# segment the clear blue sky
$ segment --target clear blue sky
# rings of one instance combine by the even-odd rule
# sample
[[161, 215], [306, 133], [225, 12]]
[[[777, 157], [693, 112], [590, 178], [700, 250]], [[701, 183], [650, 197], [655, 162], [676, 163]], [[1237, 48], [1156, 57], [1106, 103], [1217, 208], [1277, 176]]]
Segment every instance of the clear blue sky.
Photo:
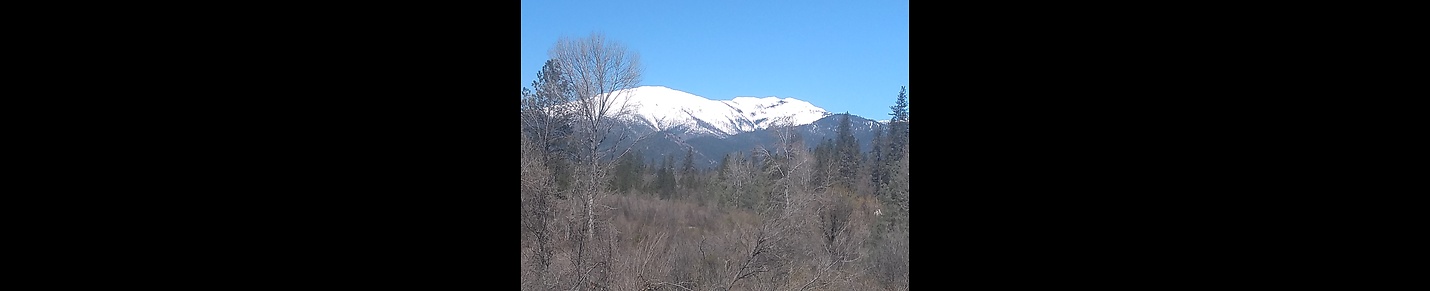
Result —
[[660, 85], [717, 100], [727, 100], [739, 96], [797, 98], [836, 113], [846, 112], [872, 119], [886, 120], [901, 86], [909, 86], [910, 104], [914, 90], [909, 82], [909, 9], [907, 0], [885, 1], [805, 1], [611, 0], [568, 0], [544, 1], [522, 0], [521, 5], [521, 86], [528, 87], [547, 58], [547, 51], [561, 36], [582, 37], [598, 32], [640, 54], [644, 70], [642, 85]]

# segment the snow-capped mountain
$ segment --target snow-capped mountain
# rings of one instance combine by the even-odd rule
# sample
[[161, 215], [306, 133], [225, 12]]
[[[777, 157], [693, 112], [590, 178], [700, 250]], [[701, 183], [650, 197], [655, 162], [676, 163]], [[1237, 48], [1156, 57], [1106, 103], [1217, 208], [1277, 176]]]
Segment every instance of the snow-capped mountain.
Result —
[[[705, 169], [713, 168], [724, 155], [739, 152], [748, 153], [757, 148], [775, 148], [778, 140], [770, 129], [785, 122], [794, 127], [806, 147], [812, 148], [822, 142], [836, 138], [838, 128], [845, 114], [834, 114], [803, 100], [772, 97], [735, 97], [729, 100], [714, 100], [663, 86], [642, 86], [610, 93], [628, 106], [626, 113], [612, 116], [622, 129], [611, 131], [603, 143], [611, 148], [629, 147], [638, 152], [644, 161], [651, 163], [667, 156], [683, 157], [687, 152], [692, 153], [698, 167]], [[852, 133], [863, 152], [868, 151], [874, 132], [886, 130], [886, 120], [872, 120], [848, 114]]]
[[689, 93], [661, 86], [642, 86], [618, 92], [612, 92], [618, 96], [626, 96], [633, 113], [620, 118], [648, 126], [656, 131], [677, 132], [688, 137], [701, 136], [727, 137], [744, 132], [766, 129], [782, 120], [786, 120], [793, 125], [809, 124], [831, 114], [829, 112], [808, 102], [792, 98], [763, 97], [736, 97], [730, 100], [713, 100]]

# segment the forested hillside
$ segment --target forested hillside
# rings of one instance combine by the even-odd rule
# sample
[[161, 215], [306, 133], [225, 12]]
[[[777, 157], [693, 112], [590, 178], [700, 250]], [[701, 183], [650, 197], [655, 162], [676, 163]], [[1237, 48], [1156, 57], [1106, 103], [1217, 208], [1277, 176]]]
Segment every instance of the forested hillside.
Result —
[[771, 127], [772, 143], [759, 144], [722, 156], [714, 168], [698, 167], [693, 149], [681, 154], [665, 154], [651, 162], [638, 149], [609, 139], [640, 140], [642, 136], [627, 136], [613, 117], [628, 111], [612, 93], [639, 84], [641, 71], [635, 54], [595, 33], [588, 38], [563, 39], [552, 48], [552, 55], [530, 87], [522, 87], [521, 153], [521, 290], [909, 290], [909, 119], [907, 90], [888, 95], [890, 121], [865, 142], [856, 138], [847, 113], [838, 121], [835, 137], [810, 143], [793, 124]]

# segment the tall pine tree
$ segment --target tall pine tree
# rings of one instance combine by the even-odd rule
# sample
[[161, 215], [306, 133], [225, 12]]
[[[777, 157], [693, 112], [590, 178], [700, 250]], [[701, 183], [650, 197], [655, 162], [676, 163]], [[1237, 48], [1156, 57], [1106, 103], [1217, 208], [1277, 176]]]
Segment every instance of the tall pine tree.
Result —
[[674, 197], [676, 189], [676, 180], [674, 176], [673, 161], [673, 156], [667, 155], [663, 160], [657, 173], [656, 186], [658, 195], [663, 199], [670, 199]]
[[557, 110], [557, 106], [574, 100], [571, 94], [571, 83], [559, 68], [559, 63], [554, 59], [546, 61], [529, 89], [523, 88], [523, 101], [522, 120], [523, 128], [544, 154], [543, 162], [553, 174], [551, 180], [562, 189], [569, 189], [574, 171], [572, 164], [573, 160], [574, 116], [570, 111]]
[[906, 87], [902, 86], [896, 100], [895, 105], [890, 107], [891, 111], [891, 117], [888, 128], [888, 134], [883, 137], [884, 141], [875, 147], [877, 161], [873, 170], [872, 179], [876, 193], [882, 195], [890, 192], [888, 184], [893, 177], [895, 164], [899, 162], [908, 146], [908, 123], [909, 118], [907, 94]]
[[813, 178], [813, 185], [817, 188], [833, 186], [835, 184], [833, 180], [837, 180], [838, 166], [834, 148], [834, 142], [830, 139], [826, 138], [819, 142], [813, 151], [815, 162], [815, 166]]
[[612, 174], [614, 178], [612, 186], [618, 193], [628, 193], [635, 189], [639, 189], [644, 176], [644, 166], [640, 158], [641, 154], [639, 150], [634, 150], [622, 156], [619, 161]]
[[681, 189], [682, 195], [687, 195], [695, 192], [697, 178], [696, 176], [697, 172], [693, 162], [693, 148], [688, 148], [681, 166], [678, 189]]
[[906, 86], [901, 86], [895, 105], [890, 107], [891, 109], [890, 132], [889, 136], [891, 147], [888, 153], [892, 154], [890, 161], [899, 159], [904, 149], [908, 145], [909, 123], [909, 106]]
[[871, 141], [871, 149], [869, 154], [868, 163], [872, 168], [870, 177], [871, 183], [874, 188], [876, 195], [880, 194], [879, 188], [883, 183], [886, 178], [885, 175], [885, 159], [884, 154], [888, 145], [883, 136], [883, 130], [875, 130], [874, 134]]
[[858, 141], [853, 135], [851, 125], [850, 116], [847, 112], [841, 117], [835, 144], [835, 148], [838, 161], [838, 169], [839, 179], [838, 184], [843, 186], [847, 190], [853, 190], [858, 171], [859, 163], [861, 156]]
[[909, 106], [906, 88], [902, 86], [894, 106], [891, 106], [889, 133], [887, 136], [889, 145], [886, 149], [884, 160], [880, 170], [883, 174], [883, 180], [882, 185], [876, 185], [886, 213], [882, 218], [884, 229], [900, 228], [907, 232], [909, 224], [908, 208], [910, 186], [909, 181]]

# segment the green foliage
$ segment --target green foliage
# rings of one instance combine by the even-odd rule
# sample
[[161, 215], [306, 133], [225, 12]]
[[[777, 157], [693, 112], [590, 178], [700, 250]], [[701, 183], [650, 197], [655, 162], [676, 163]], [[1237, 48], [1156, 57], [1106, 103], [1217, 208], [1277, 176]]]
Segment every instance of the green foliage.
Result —
[[641, 189], [643, 178], [645, 174], [645, 164], [640, 160], [641, 153], [639, 150], [635, 150], [620, 157], [617, 164], [613, 170], [612, 176], [614, 180], [611, 184], [612, 188], [619, 193], [629, 194], [632, 190]]
[[682, 193], [682, 195], [689, 195], [689, 193], [695, 193], [697, 185], [697, 170], [694, 165], [693, 156], [693, 149], [687, 149], [687, 152], [682, 163], [679, 173], [679, 180], [678, 187]]
[[835, 153], [838, 159], [838, 178], [839, 185], [847, 189], [854, 189], [854, 182], [857, 176], [861, 154], [857, 140], [853, 135], [849, 118], [849, 114], [845, 113], [841, 119], [835, 144]]
[[888, 144], [882, 133], [882, 129], [875, 132], [871, 142], [871, 150], [867, 159], [867, 164], [871, 165], [872, 169], [870, 175], [870, 181], [875, 189], [875, 195], [880, 194], [878, 188], [887, 178], [887, 174], [884, 155], [887, 152]]
[[908, 146], [909, 140], [909, 107], [906, 87], [902, 86], [898, 95], [894, 106], [891, 106], [892, 111], [889, 129], [890, 147], [888, 153], [892, 155], [887, 160], [898, 160], [904, 149]]
[[717, 179], [722, 180], [726, 179], [727, 174], [727, 170], [729, 166], [731, 155], [732, 154], [728, 153], [723, 156], [716, 170], [717, 174]]
[[574, 115], [567, 111], [555, 110], [556, 106], [574, 100], [570, 92], [570, 82], [557, 67], [557, 60], [548, 60], [543, 66], [530, 88], [522, 88], [522, 112], [521, 117], [522, 129], [543, 154], [543, 164], [552, 172], [551, 179], [561, 190], [568, 190], [573, 186], [574, 166]]
[[902, 87], [894, 106], [890, 107], [892, 111], [887, 133], [877, 137], [884, 139], [874, 143], [876, 147], [871, 153], [874, 163], [871, 168], [870, 180], [882, 211], [883, 215], [879, 217], [875, 229], [875, 249], [870, 262], [880, 271], [875, 273], [882, 283], [887, 284], [907, 283], [906, 269], [908, 260], [906, 251], [900, 253], [888, 246], [901, 244], [906, 247], [909, 228], [909, 164], [908, 105], [906, 89]]
[[674, 197], [676, 190], [676, 180], [674, 176], [673, 161], [673, 157], [667, 156], [663, 160], [657, 172], [654, 192], [663, 199], [670, 199]]
[[838, 169], [836, 159], [835, 147], [833, 141], [829, 139], [824, 139], [814, 148], [815, 164], [815, 173], [813, 179], [813, 187], [825, 187], [832, 184], [836, 178], [836, 174]]
[[[907, 185], [907, 173], [900, 175], [896, 173], [895, 164], [904, 159], [908, 150], [909, 138], [909, 118], [907, 94], [906, 87], [902, 87], [896, 99], [895, 105], [890, 107], [892, 111], [889, 115], [892, 117], [888, 127], [888, 134], [883, 136], [886, 140], [880, 141], [875, 151], [877, 155], [871, 179], [874, 183], [875, 193], [880, 196], [893, 195], [901, 186], [906, 193]], [[904, 186], [896, 185], [889, 185], [889, 183], [900, 183]]]
[[743, 209], [754, 209], [763, 204], [763, 193], [759, 174], [757, 170], [757, 157], [753, 154], [748, 157], [742, 152], [738, 152], [731, 155], [727, 155], [723, 164], [716, 182], [712, 187], [717, 188], [713, 191], [721, 206]]

